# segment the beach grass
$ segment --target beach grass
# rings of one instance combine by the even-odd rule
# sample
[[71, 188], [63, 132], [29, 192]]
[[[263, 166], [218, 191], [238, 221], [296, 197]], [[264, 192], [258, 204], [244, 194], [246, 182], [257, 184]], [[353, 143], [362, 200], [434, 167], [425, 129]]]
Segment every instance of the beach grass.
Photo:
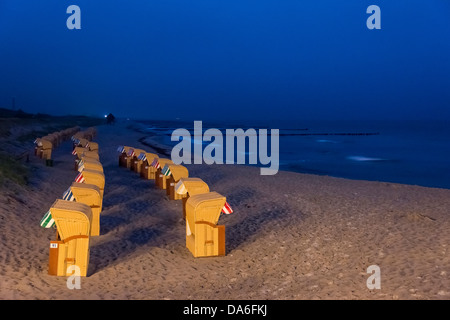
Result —
[[26, 185], [28, 181], [29, 172], [29, 168], [22, 162], [17, 160], [14, 156], [2, 153], [0, 153], [0, 186], [4, 185], [7, 180], [14, 182], [20, 185]]

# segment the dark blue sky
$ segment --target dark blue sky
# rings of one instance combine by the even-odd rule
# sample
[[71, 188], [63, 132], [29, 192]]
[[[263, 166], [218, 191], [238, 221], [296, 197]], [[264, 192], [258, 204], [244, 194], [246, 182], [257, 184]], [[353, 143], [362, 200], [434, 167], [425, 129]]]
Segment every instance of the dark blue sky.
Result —
[[[212, 118], [237, 119], [290, 118], [365, 119], [450, 118], [450, 5], [448, 0], [337, 1], [333, 0], [136, 0], [132, 1], [52, 0], [0, 0], [0, 107], [11, 107], [12, 96], [16, 101], [16, 106], [33, 113], [102, 115], [111, 112], [118, 116], [151, 119], [207, 120]], [[73, 3], [81, 8], [81, 30], [67, 30], [67, 7]], [[381, 8], [381, 30], [368, 30], [366, 9], [373, 3]]]

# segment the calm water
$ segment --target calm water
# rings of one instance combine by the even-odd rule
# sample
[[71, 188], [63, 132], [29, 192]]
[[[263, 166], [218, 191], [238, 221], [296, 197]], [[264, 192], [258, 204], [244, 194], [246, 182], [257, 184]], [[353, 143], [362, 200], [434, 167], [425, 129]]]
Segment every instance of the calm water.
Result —
[[[280, 170], [317, 174], [356, 179], [370, 180], [412, 184], [431, 187], [450, 188], [450, 126], [448, 122], [433, 122], [427, 121], [417, 122], [380, 122], [309, 121], [299, 122], [280, 121], [272, 124], [260, 123], [237, 122], [228, 124], [209, 122], [203, 122], [203, 129], [218, 128], [225, 133], [225, 128], [241, 129], [256, 128], [280, 129]], [[176, 145], [170, 139], [173, 130], [177, 128], [184, 128], [193, 133], [193, 122], [162, 122], [142, 121], [149, 135], [155, 135], [160, 142], [169, 145]], [[211, 142], [204, 142], [205, 146]]]

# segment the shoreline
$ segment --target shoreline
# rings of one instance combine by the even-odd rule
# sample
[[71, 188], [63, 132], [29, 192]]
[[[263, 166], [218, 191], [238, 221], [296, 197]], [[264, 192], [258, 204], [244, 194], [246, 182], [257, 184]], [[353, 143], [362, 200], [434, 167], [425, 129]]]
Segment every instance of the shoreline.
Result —
[[[396, 182], [384, 180], [366, 179], [363, 178], [359, 179], [355, 178], [329, 174], [326, 172], [322, 172], [317, 169], [311, 169], [303, 168], [300, 170], [288, 170], [296, 164], [288, 164], [284, 165], [280, 165], [279, 172], [295, 173], [306, 174], [329, 177], [341, 179], [345, 179], [359, 181], [367, 181], [391, 184], [395, 184], [428, 188], [450, 190], [450, 187], [430, 186], [414, 183]], [[163, 155], [170, 159], [172, 147], [170, 145], [164, 144], [154, 141], [153, 137], [155, 137], [145, 130], [146, 125], [138, 121], [128, 120], [134, 123], [130, 126], [130, 129], [135, 131], [143, 135], [138, 141], [139, 143], [152, 149], [158, 153]], [[379, 133], [362, 133], [360, 134], [347, 134], [350, 135], [379, 135]], [[242, 166], [254, 168], [261, 168], [260, 166], [252, 165], [246, 163]], [[217, 165], [233, 166], [238, 164], [224, 164], [214, 164]], [[382, 159], [378, 161], [390, 161]], [[316, 134], [308, 134], [312, 136]], [[164, 124], [166, 121], [162, 121]], [[206, 165], [204, 162], [202, 165]]]

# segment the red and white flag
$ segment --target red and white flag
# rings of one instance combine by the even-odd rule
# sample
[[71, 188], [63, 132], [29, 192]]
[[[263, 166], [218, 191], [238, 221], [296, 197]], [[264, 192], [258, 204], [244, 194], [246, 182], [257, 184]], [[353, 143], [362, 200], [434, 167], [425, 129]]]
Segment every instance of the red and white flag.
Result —
[[234, 212], [233, 211], [229, 204], [226, 201], [225, 204], [223, 208], [222, 209], [222, 213], [226, 214], [230, 214]]
[[76, 155], [77, 154], [76, 149], [73, 149], [72, 154], [72, 155]]
[[85, 179], [83, 175], [81, 171], [76, 177], [74, 181], [78, 183], [82, 183], [86, 180]]
[[155, 158], [152, 163], [151, 166], [155, 167], [156, 169], [160, 168], [160, 164], [159, 163], [158, 158]]

